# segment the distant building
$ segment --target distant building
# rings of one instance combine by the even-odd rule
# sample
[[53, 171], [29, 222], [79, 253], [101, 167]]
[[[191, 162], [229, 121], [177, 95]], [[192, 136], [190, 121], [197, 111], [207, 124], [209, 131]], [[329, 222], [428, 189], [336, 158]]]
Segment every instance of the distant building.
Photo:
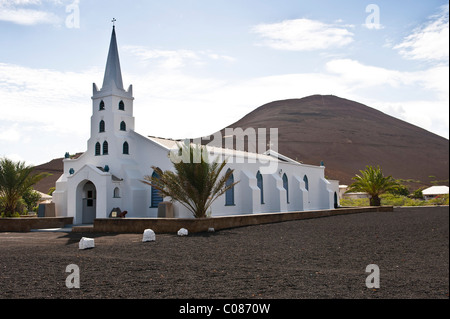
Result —
[[370, 196], [368, 193], [362, 192], [352, 192], [346, 193], [346, 192], [348, 189], [348, 185], [339, 185], [339, 193], [340, 199], [345, 198], [349, 199], [353, 199], [370, 198]]
[[[74, 217], [74, 224], [90, 224], [97, 218], [107, 218], [115, 208], [128, 212], [127, 217], [159, 217], [158, 207], [171, 198], [161, 198], [157, 190], [141, 182], [144, 177], [156, 174], [150, 167], [154, 166], [164, 170], [173, 170], [173, 165], [168, 156], [169, 151], [177, 150], [177, 143], [173, 140], [154, 137], [146, 137], [135, 132], [135, 119], [133, 115], [133, 92], [131, 84], [126, 91], [123, 86], [115, 30], [114, 26], [113, 28], [102, 88], [98, 89], [97, 85], [93, 83], [92, 110], [90, 137], [87, 143], [87, 151], [77, 158], [66, 157], [63, 161], [64, 169], [62, 176], [58, 179], [53, 196], [57, 216], [65, 216]], [[337, 181], [329, 181], [324, 177], [325, 166], [306, 165], [270, 150], [263, 154], [236, 151], [229, 149], [219, 149], [223, 159], [228, 159], [224, 172], [228, 169], [235, 169], [229, 182], [238, 181], [240, 182], [213, 203], [211, 210], [212, 216], [326, 209], [331, 209], [339, 205]], [[193, 217], [191, 213], [181, 205], [173, 203], [173, 217]], [[277, 169], [270, 172], [265, 171], [261, 161], [266, 165], [276, 164]], [[170, 118], [177, 114], [168, 114], [167, 125], [171, 125]]]
[[447, 186], [433, 186], [423, 190], [422, 193], [424, 197], [425, 200], [431, 199], [437, 197], [435, 196], [444, 195], [448, 195], [449, 193], [449, 187]]

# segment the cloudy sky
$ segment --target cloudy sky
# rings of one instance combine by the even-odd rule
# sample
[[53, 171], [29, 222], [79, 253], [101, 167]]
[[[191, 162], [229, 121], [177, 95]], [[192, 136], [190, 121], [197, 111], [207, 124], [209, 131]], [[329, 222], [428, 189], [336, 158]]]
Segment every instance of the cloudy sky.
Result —
[[101, 87], [112, 27], [111, 18], [115, 20], [124, 85], [133, 84], [136, 131], [143, 135], [178, 138], [207, 135], [225, 127], [261, 105], [278, 99], [299, 98], [314, 94], [331, 94], [360, 102], [447, 138], [449, 134], [449, 1], [427, 0], [389, 1], [215, 0], [121, 1], [111, 0], [0, 0], [0, 155], [38, 165], [68, 153], [85, 152], [90, 129], [92, 82]]

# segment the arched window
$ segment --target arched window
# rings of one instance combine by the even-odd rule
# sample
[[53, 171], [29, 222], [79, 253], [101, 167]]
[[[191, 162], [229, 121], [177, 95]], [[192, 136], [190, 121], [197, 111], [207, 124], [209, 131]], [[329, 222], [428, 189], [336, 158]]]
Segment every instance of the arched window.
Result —
[[[157, 208], [159, 203], [163, 201], [163, 198], [160, 194], [159, 190], [152, 186], [151, 189], [151, 207], [153, 208]], [[152, 175], [152, 177], [157, 178], [159, 178], [159, 175], [154, 171]]]
[[305, 188], [308, 192], [309, 190], [309, 185], [308, 178], [305, 174], [303, 180], [305, 184]]
[[99, 132], [105, 132], [105, 123], [102, 119], [99, 124]]
[[99, 110], [105, 110], [105, 104], [103, 100], [102, 100], [99, 105]]
[[116, 198], [120, 198], [120, 190], [117, 186], [115, 189], [114, 187], [113, 197]]
[[334, 192], [334, 207], [335, 209], [339, 207], [338, 200], [338, 196], [336, 192]]
[[[234, 200], [234, 185], [233, 187], [227, 190], [225, 194], [225, 205], [228, 206], [233, 206], [235, 205]], [[232, 173], [229, 178], [228, 178], [226, 182], [226, 186], [232, 185], [234, 182], [234, 177]], [[227, 174], [229, 170], [230, 172], [230, 169], [228, 169]]]
[[123, 154], [128, 155], [129, 155], [129, 146], [128, 142], [124, 142], [123, 145]]
[[264, 199], [263, 182], [263, 178], [260, 172], [261, 171], [258, 171], [256, 177], [257, 181], [257, 185], [259, 189], [260, 188], [260, 199], [261, 204], [264, 204]]
[[95, 145], [95, 155], [97, 156], [101, 155], [101, 146], [99, 142], [98, 141]]
[[289, 202], [289, 193], [288, 178], [286, 174], [284, 174], [282, 179], [283, 181], [283, 187], [286, 191], [286, 200], [288, 204]]
[[119, 110], [125, 110], [125, 106], [123, 101], [121, 100], [119, 103]]
[[122, 131], [126, 131], [126, 124], [123, 120], [120, 124], [120, 130]]
[[103, 146], [103, 155], [108, 155], [108, 142], [106, 141], [104, 141]]

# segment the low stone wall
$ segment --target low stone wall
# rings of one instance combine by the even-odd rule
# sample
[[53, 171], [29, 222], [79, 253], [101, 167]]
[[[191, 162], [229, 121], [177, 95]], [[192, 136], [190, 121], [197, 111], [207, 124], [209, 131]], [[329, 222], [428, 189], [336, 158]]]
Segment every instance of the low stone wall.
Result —
[[32, 229], [59, 228], [60, 228], [73, 223], [73, 217], [21, 217], [19, 218], [0, 218], [0, 232], [28, 232]]
[[349, 208], [345, 208], [325, 210], [295, 212], [273, 213], [238, 215], [196, 219], [192, 218], [188, 219], [170, 218], [107, 218], [94, 220], [93, 232], [132, 233], [141, 233], [146, 229], [151, 229], [157, 233], [176, 233], [180, 228], [184, 228], [188, 229], [189, 233], [206, 232], [210, 227], [216, 230], [239, 227], [262, 224], [304, 219], [317, 218], [338, 215], [371, 212], [393, 212], [393, 206], [383, 206], [381, 207]]

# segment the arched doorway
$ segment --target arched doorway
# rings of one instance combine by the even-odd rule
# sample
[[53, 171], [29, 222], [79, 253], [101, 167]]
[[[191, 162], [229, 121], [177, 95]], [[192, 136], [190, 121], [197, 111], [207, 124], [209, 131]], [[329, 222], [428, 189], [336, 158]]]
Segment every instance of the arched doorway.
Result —
[[91, 181], [87, 181], [84, 185], [82, 189], [82, 224], [92, 224], [96, 216], [96, 200], [97, 194], [95, 185]]

